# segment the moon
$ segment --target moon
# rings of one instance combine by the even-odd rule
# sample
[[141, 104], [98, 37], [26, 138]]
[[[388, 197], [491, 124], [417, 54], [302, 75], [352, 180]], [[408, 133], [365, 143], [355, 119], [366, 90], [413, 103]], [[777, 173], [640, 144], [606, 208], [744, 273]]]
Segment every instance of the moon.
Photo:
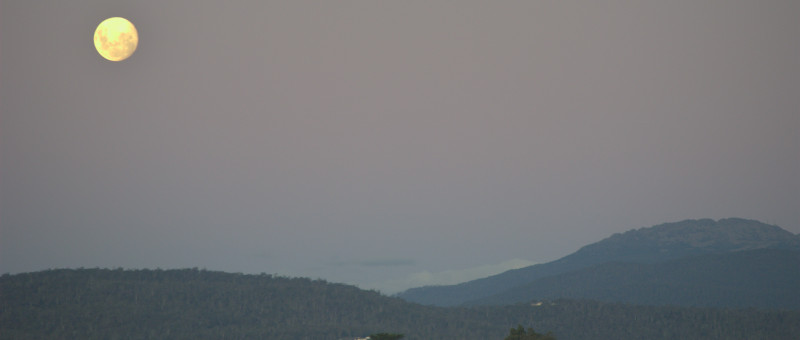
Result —
[[104, 58], [111, 61], [121, 61], [126, 59], [132, 55], [136, 49], [138, 44], [138, 33], [134, 25], [126, 19], [121, 17], [113, 17], [105, 20], [100, 23], [94, 33], [94, 41], [95, 47], [99, 54]]

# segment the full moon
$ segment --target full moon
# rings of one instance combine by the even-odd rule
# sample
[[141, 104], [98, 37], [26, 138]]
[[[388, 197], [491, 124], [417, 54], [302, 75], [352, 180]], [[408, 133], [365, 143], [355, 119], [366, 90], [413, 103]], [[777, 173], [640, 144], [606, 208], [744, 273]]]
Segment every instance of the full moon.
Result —
[[100, 23], [94, 33], [94, 44], [99, 54], [104, 58], [111, 61], [120, 61], [126, 59], [132, 55], [136, 49], [138, 44], [138, 34], [136, 29], [132, 23], [126, 19], [121, 17], [113, 17], [105, 20]]

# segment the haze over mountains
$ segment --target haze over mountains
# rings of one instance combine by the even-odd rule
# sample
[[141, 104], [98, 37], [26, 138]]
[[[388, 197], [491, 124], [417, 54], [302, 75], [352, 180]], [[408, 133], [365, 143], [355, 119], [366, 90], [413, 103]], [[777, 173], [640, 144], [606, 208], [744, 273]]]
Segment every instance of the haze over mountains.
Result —
[[778, 227], [756, 221], [732, 218], [716, 221], [708, 219], [682, 221], [615, 234], [556, 261], [515, 270], [458, 285], [414, 288], [399, 295], [402, 299], [346, 285], [316, 280], [268, 275], [244, 275], [192, 269], [174, 270], [64, 269], [0, 276], [0, 339], [45, 338], [187, 338], [350, 339], [377, 332], [401, 332], [409, 339], [501, 339], [510, 327], [522, 324], [544, 332], [551, 331], [560, 339], [798, 339], [800, 327], [800, 237]]
[[734, 306], [750, 306], [770, 308], [800, 308], [800, 295], [794, 287], [800, 286], [800, 237], [779, 227], [748, 219], [730, 218], [716, 221], [710, 219], [688, 220], [627, 231], [586, 246], [574, 253], [552, 262], [535, 265], [456, 285], [413, 288], [399, 294], [401, 298], [417, 303], [447, 306], [466, 304], [505, 304], [562, 297], [583, 298], [644, 304], [674, 304], [721, 307]]

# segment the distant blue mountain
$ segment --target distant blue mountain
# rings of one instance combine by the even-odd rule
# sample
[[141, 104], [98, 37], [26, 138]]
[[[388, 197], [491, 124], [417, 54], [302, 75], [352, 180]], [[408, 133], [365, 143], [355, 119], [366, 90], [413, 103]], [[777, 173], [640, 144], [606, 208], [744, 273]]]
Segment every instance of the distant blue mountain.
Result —
[[506, 305], [525, 301], [550, 300], [563, 298], [584, 299], [645, 305], [674, 305], [698, 307], [751, 307], [771, 309], [800, 309], [800, 250], [757, 249], [718, 254], [708, 254], [688, 257], [660, 263], [628, 263], [616, 262], [602, 264], [567, 273], [542, 278], [532, 282], [468, 304]]
[[[710, 219], [690, 220], [627, 231], [586, 246], [574, 253], [555, 261], [509, 271], [496, 275], [456, 285], [413, 288], [397, 295], [402, 298], [416, 303], [446, 306], [453, 306], [471, 303], [492, 304], [502, 304], [528, 301], [531, 297], [578, 297], [572, 293], [549, 290], [545, 293], [537, 293], [536, 289], [546, 286], [552, 288], [537, 280], [583, 270], [605, 264], [615, 264], [620, 274], [630, 276], [637, 272], [644, 276], [638, 280], [645, 280], [649, 277], [659, 277], [651, 271], [669, 268], [657, 266], [633, 266], [629, 264], [650, 265], [714, 254], [722, 255], [761, 249], [800, 251], [800, 237], [777, 226], [765, 224], [754, 220], [730, 218], [716, 221]], [[605, 300], [651, 303], [656, 298], [645, 298], [635, 301], [621, 298]], [[610, 270], [611, 267], [593, 268], [593, 270]], [[800, 267], [796, 271], [786, 274], [791, 276], [800, 272]], [[576, 275], [575, 279], [586, 280], [584, 276]], [[756, 268], [742, 268], [747, 272]], [[686, 270], [690, 270], [691, 264], [686, 264]], [[724, 262], [726, 258], [716, 260]], [[594, 298], [598, 296], [589, 294]]]

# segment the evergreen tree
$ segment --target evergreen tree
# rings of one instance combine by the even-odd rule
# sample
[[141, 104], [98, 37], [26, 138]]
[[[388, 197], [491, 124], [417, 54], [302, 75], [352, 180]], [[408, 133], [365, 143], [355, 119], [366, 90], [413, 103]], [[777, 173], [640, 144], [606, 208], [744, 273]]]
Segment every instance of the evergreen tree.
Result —
[[526, 332], [525, 328], [521, 325], [517, 325], [519, 327], [510, 329], [510, 334], [504, 340], [557, 340], [549, 331], [547, 334], [540, 334], [535, 332], [532, 328], [528, 328]]

